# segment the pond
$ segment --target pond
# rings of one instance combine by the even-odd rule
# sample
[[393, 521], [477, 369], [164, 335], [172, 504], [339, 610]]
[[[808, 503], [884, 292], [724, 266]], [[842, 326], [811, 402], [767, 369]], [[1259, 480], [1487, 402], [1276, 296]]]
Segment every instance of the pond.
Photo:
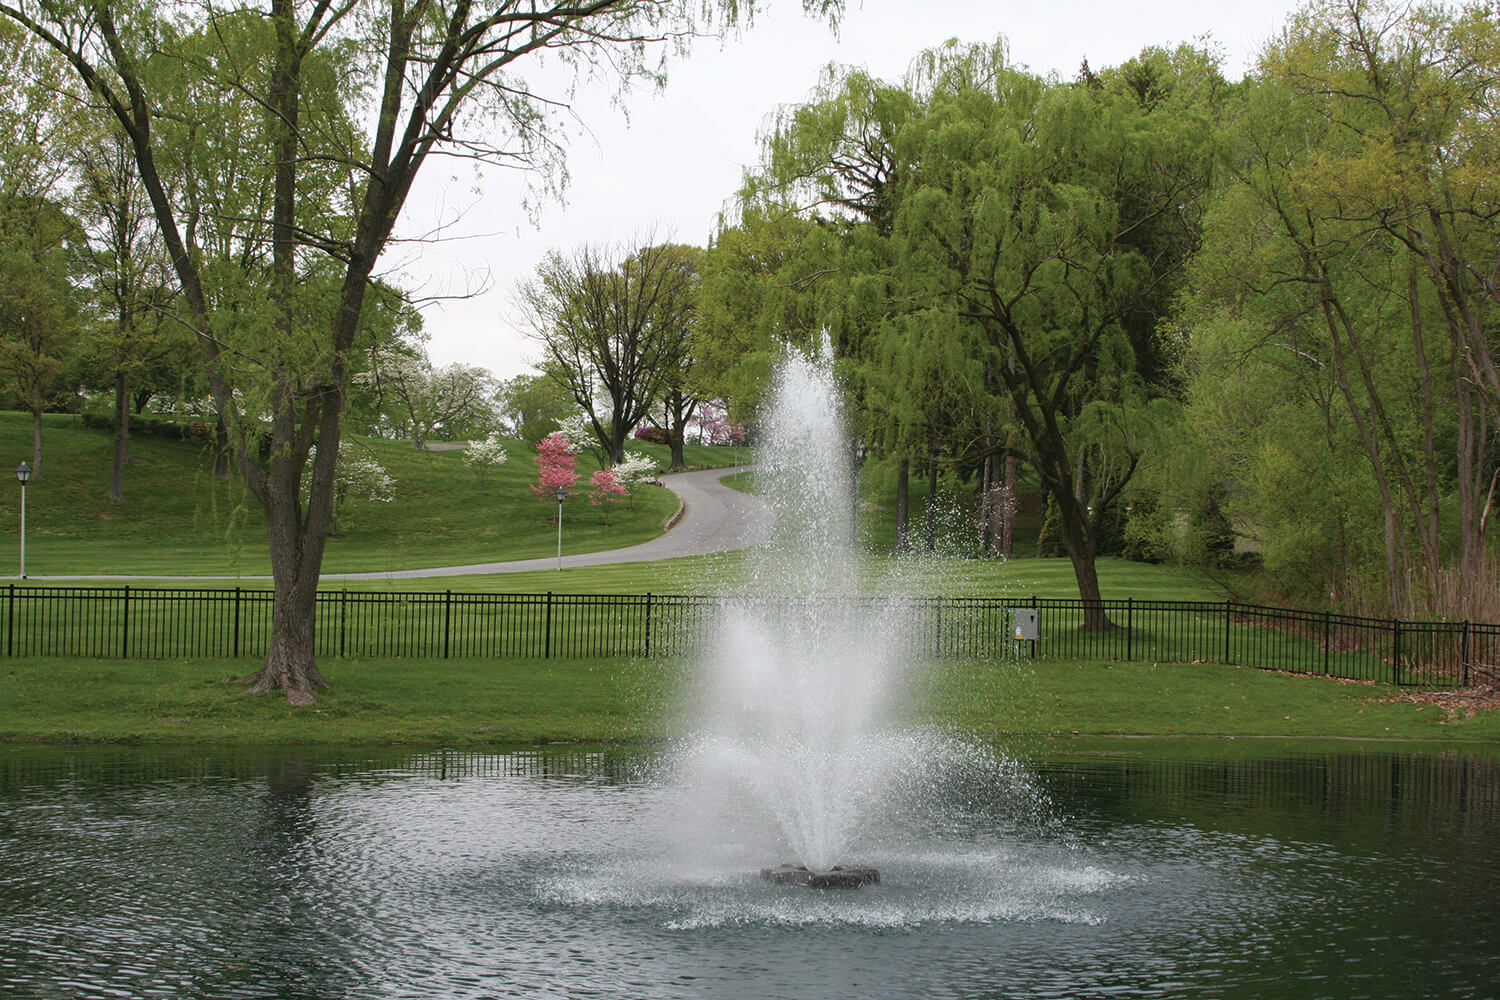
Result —
[[1265, 741], [1073, 740], [989, 746], [987, 777], [948, 780], [876, 823], [851, 860], [879, 866], [882, 883], [851, 891], [768, 885], [754, 867], [787, 859], [763, 856], [754, 828], [735, 843], [695, 846], [697, 794], [665, 779], [671, 748], [526, 748], [493, 752], [0, 747], [0, 993], [27, 998], [826, 997], [1489, 997], [1500, 975], [1500, 766], [1493, 754], [1375, 744], [1297, 745]]

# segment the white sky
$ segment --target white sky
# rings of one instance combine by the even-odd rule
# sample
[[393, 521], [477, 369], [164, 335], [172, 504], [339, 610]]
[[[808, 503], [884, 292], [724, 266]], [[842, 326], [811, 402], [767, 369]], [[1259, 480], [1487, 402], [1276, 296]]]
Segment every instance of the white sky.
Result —
[[520, 180], [499, 170], [477, 182], [469, 166], [431, 160], [408, 202], [403, 229], [414, 234], [443, 225], [445, 242], [395, 250], [385, 264], [402, 286], [421, 295], [466, 295], [432, 303], [423, 309], [433, 363], [460, 361], [481, 365], [506, 378], [528, 369], [539, 348], [527, 340], [512, 303], [516, 282], [527, 279], [549, 248], [569, 252], [586, 243], [618, 245], [642, 234], [704, 246], [745, 171], [758, 160], [757, 132], [776, 107], [805, 101], [829, 62], [861, 67], [880, 78], [898, 81], [915, 55], [950, 38], [977, 43], [1005, 35], [1012, 61], [1039, 73], [1072, 78], [1085, 57], [1095, 69], [1117, 65], [1149, 45], [1169, 46], [1208, 38], [1224, 54], [1224, 73], [1235, 80], [1297, 5], [1291, 0], [1158, 0], [1142, 4], [1080, 0], [1020, 3], [1001, 0], [852, 0], [837, 34], [802, 15], [797, 0], [769, 0], [769, 8], [744, 35], [723, 45], [711, 39], [699, 40], [690, 56], [671, 65], [666, 91], [631, 94], [627, 121], [604, 85], [576, 96], [568, 156], [571, 181], [562, 203], [547, 204], [534, 226], [520, 207]]

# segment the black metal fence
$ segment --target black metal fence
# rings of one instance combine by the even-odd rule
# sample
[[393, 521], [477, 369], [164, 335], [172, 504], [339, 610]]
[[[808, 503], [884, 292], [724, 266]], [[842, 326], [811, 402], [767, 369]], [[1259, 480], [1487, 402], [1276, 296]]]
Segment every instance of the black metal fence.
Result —
[[[1224, 602], [1002, 598], [824, 598], [843, 607], [898, 610], [918, 652], [936, 657], [987, 659], [1010, 657], [1212, 662], [1417, 686], [1459, 686], [1500, 672], [1500, 625], [1370, 618]], [[747, 603], [804, 606], [804, 599], [694, 595], [598, 595], [327, 591], [319, 593], [316, 627], [317, 654], [324, 657], [569, 658], [684, 655], [727, 607]], [[269, 640], [273, 594], [270, 590], [44, 587], [11, 585], [3, 592], [5, 657], [61, 656], [103, 658], [261, 657]], [[1019, 608], [1037, 610], [1037, 640], [1017, 641], [1012, 613]], [[1113, 628], [1083, 628], [1103, 615]]]

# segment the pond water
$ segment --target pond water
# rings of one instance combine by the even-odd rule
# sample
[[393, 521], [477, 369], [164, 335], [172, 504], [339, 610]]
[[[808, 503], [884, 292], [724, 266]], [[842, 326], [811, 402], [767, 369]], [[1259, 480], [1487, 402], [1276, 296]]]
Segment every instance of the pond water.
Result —
[[1500, 769], [1494, 756], [1369, 745], [1302, 746], [1252, 741], [1058, 741], [988, 747], [986, 777], [947, 780], [883, 818], [849, 861], [879, 866], [881, 885], [826, 892], [763, 882], [755, 830], [733, 844], [695, 845], [697, 795], [663, 778], [668, 749], [539, 748], [489, 753], [390, 750], [226, 752], [143, 748], [0, 747], [0, 994], [30, 998], [924, 997], [929, 998], [1085, 997], [1492, 997], [1500, 973]]

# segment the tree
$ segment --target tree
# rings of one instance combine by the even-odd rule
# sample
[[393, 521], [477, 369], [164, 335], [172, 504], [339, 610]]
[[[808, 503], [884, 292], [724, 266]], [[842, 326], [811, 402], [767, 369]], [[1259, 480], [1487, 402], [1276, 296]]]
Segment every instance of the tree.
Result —
[[150, 207], [141, 188], [132, 151], [119, 131], [112, 129], [93, 143], [86, 143], [76, 156], [80, 181], [72, 199], [88, 243], [81, 247], [81, 270], [90, 277], [96, 295], [95, 318], [83, 347], [92, 379], [105, 384], [113, 393], [113, 449], [108, 497], [117, 501], [124, 499], [124, 469], [128, 456], [130, 421], [137, 394], [158, 387], [152, 384], [165, 371], [180, 371], [190, 363], [192, 345], [184, 330], [168, 317], [175, 292], [171, 273]]
[[589, 501], [592, 506], [604, 508], [605, 524], [609, 524], [609, 507], [627, 497], [627, 489], [616, 481], [613, 471], [609, 469], [599, 469], [590, 475], [591, 492], [590, 490]]
[[575, 403], [586, 413], [611, 462], [621, 461], [625, 442], [668, 387], [675, 384], [686, 361], [695, 308], [695, 248], [664, 244], [608, 249], [587, 245], [568, 257], [553, 250], [540, 265], [537, 276], [517, 287], [518, 304], [545, 356], [542, 368], [569, 390]]
[[637, 452], [627, 452], [624, 461], [614, 466], [611, 470], [614, 482], [624, 489], [633, 504], [634, 489], [643, 483], [650, 482], [655, 479], [658, 469], [654, 461], [644, 454]]
[[[1275, 445], [1251, 439], [1243, 473], [1246, 482], [1285, 482], [1271, 471], [1292, 465], [1353, 471], [1350, 455], [1363, 455], [1367, 489], [1345, 490], [1335, 506], [1320, 486], [1286, 498], [1325, 507], [1292, 517], [1292, 503], [1259, 498], [1285, 524], [1316, 524], [1331, 509], [1349, 512], [1341, 531], [1298, 532], [1312, 546], [1272, 546], [1267, 555], [1305, 566], [1308, 552], [1339, 545], [1316, 565], [1316, 588], [1405, 616], [1424, 602], [1430, 612], [1467, 617], [1494, 592], [1482, 528], [1496, 478], [1495, 448], [1500, 382], [1493, 377], [1497, 308], [1493, 223], [1500, 211], [1490, 180], [1500, 145], [1491, 103], [1500, 74], [1500, 30], [1490, 13], [1345, 0], [1308, 7], [1265, 54], [1229, 131], [1228, 182], [1212, 215], [1193, 282], [1203, 293], [1183, 311], [1199, 333], [1201, 360], [1236, 350], [1241, 371], [1276, 380], [1275, 397], [1302, 405], [1265, 411], [1251, 426]], [[1224, 380], [1200, 362], [1194, 369], [1197, 406], [1213, 411]], [[1359, 521], [1378, 524], [1378, 539], [1365, 539]], [[1380, 598], [1357, 593], [1378, 577]], [[1363, 561], [1371, 550], [1382, 552], [1379, 569]]]
[[564, 385], [547, 375], [532, 375], [522, 374], [502, 383], [497, 395], [497, 405], [499, 416], [509, 433], [532, 447], [576, 410], [571, 394]]
[[697, 369], [697, 382], [705, 396], [724, 399], [737, 419], [753, 422], [770, 384], [772, 371], [787, 346], [815, 351], [824, 325], [819, 280], [839, 253], [838, 234], [799, 214], [789, 205], [767, 206], [755, 201], [743, 208], [739, 222], [720, 231], [699, 259], [698, 322], [692, 347]]
[[[546, 125], [557, 103], [529, 89], [518, 71], [545, 52], [582, 68], [634, 76], [650, 73], [657, 42], [690, 35], [700, 4], [670, 0], [588, 0], [580, 4], [357, 0], [336, 4], [272, 0], [241, 8], [129, 5], [111, 0], [74, 4], [37, 0], [3, 0], [0, 11], [58, 52], [88, 91], [85, 105], [116, 121], [128, 137], [181, 290], [181, 319], [195, 331], [210, 392], [229, 425], [241, 473], [265, 512], [275, 591], [271, 639], [254, 690], [282, 689], [293, 703], [308, 703], [325, 684], [313, 657], [317, 582], [335, 497], [334, 482], [343, 411], [372, 274], [392, 238], [403, 205], [429, 155], [451, 152], [486, 162], [534, 169], [544, 189], [558, 182], [559, 149]], [[232, 122], [180, 113], [189, 99], [238, 113]], [[200, 223], [220, 234], [231, 220], [242, 221], [234, 246], [208, 247]], [[232, 192], [237, 208], [215, 212], [204, 199]], [[304, 496], [301, 473], [310, 463], [313, 471]], [[196, 142], [183, 133], [209, 122]]]
[[1020, 429], [1018, 452], [1037, 472], [1055, 503], [1059, 530], [1088, 610], [1085, 627], [1106, 629], [1095, 565], [1099, 526], [1137, 468], [1165, 372], [1154, 329], [1166, 313], [1183, 265], [1197, 241], [1200, 202], [1210, 173], [1214, 109], [1224, 85], [1211, 59], [1198, 51], [1151, 52], [1090, 84], [1047, 82], [1007, 65], [1002, 46], [950, 47], [925, 54], [912, 77], [925, 109], [896, 138], [907, 168], [899, 171], [894, 226], [895, 296], [907, 304], [898, 322], [973, 344], [970, 386], [996, 385]]
[[396, 426], [398, 432], [411, 436], [413, 449], [426, 450], [428, 437], [435, 432], [445, 432], [451, 437], [472, 428], [482, 428], [493, 422], [492, 402], [497, 388], [489, 371], [481, 367], [456, 362], [436, 369], [423, 353], [416, 353], [398, 346], [386, 346], [373, 350], [371, 369], [356, 375], [354, 382], [372, 387], [380, 397], [389, 399], [397, 415]]
[[0, 342], [0, 379], [20, 408], [31, 414], [33, 429], [32, 473], [40, 479], [43, 466], [42, 414], [66, 392], [65, 375], [75, 359], [80, 333], [79, 303], [75, 294], [70, 264], [83, 237], [79, 227], [63, 208], [47, 199], [37, 201], [12, 196], [0, 203]]
[[544, 501], [555, 500], [559, 489], [565, 494], [576, 484], [579, 474], [576, 470], [578, 446], [572, 444], [560, 433], [552, 433], [538, 443], [535, 459], [538, 469], [538, 481], [529, 487], [538, 498]]
[[474, 471], [481, 485], [485, 482], [488, 475], [508, 460], [508, 455], [503, 444], [496, 433], [492, 433], [482, 441], [471, 443], [464, 451], [464, 463]]
[[[343, 537], [339, 526], [349, 511], [358, 506], [371, 503], [388, 503], [395, 499], [395, 480], [368, 449], [346, 440], [340, 444], [341, 449], [335, 482], [335, 499], [329, 534], [333, 537]], [[310, 468], [303, 475], [311, 475]]]
[[8, 22], [0, 23], [0, 376], [7, 391], [33, 418], [33, 476], [43, 477], [42, 414], [62, 388], [61, 375], [73, 359], [79, 332], [79, 302], [73, 288], [72, 251], [82, 243], [81, 230], [65, 208], [67, 159], [80, 143], [79, 125], [56, 98], [66, 70], [62, 63]]

